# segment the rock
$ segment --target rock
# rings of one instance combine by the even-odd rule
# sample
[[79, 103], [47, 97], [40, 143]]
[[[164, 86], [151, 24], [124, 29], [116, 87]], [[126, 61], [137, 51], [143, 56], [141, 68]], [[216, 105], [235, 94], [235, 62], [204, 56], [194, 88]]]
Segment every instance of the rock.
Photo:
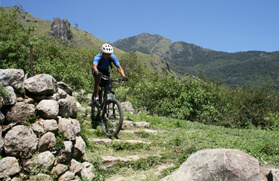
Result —
[[27, 158], [31, 157], [34, 152], [36, 151], [38, 143], [38, 140], [32, 129], [26, 126], [20, 125], [13, 127], [12, 129], [8, 131], [4, 138], [4, 148], [6, 155], [11, 156], [13, 156], [21, 158]]
[[124, 112], [125, 111], [130, 112], [134, 112], [134, 109], [131, 102], [127, 101], [128, 102], [122, 102], [121, 104]]
[[2, 125], [3, 124], [5, 119], [5, 115], [0, 111], [0, 124]]
[[74, 146], [74, 150], [73, 154], [74, 158], [78, 159], [79, 160], [83, 160], [83, 161], [87, 160], [86, 151], [85, 149], [86, 145], [83, 139], [79, 136], [76, 137], [76, 142]]
[[62, 164], [57, 164], [51, 171], [51, 175], [55, 175], [53, 176], [57, 177], [66, 172], [68, 168], [66, 165]]
[[89, 180], [92, 180], [95, 176], [94, 172], [92, 172], [93, 165], [91, 163], [87, 162], [83, 162], [82, 165], [83, 165], [83, 169], [82, 169], [80, 174], [82, 178], [85, 178]]
[[5, 157], [0, 160], [0, 179], [7, 177], [9, 177], [16, 174], [20, 172], [20, 170], [21, 170], [18, 162], [16, 158], [14, 157]]
[[35, 181], [51, 181], [52, 180], [51, 176], [50, 176], [46, 174], [40, 173], [34, 176], [30, 176], [30, 180]]
[[31, 94], [38, 95], [46, 95], [53, 94], [56, 92], [57, 88], [57, 83], [55, 79], [50, 75], [46, 74], [39, 74], [25, 80], [24, 83], [24, 87], [27, 92]]
[[57, 83], [59, 88], [65, 91], [68, 95], [72, 96], [72, 92], [73, 92], [72, 88], [63, 82], [59, 82]]
[[43, 152], [48, 150], [52, 148], [56, 145], [56, 139], [54, 133], [50, 132], [48, 132], [42, 136], [39, 140], [38, 147], [39, 152]]
[[79, 173], [82, 169], [83, 167], [83, 165], [74, 159], [72, 159], [71, 162], [69, 170], [73, 172], [75, 174]]
[[58, 181], [70, 181], [75, 179], [75, 174], [73, 172], [69, 171], [66, 172], [58, 178]]
[[29, 121], [29, 119], [33, 119], [35, 116], [35, 106], [32, 104], [26, 104], [23, 102], [17, 102], [6, 115], [7, 121], [9, 123], [15, 123], [19, 122], [20, 123], [25, 121]]
[[146, 128], [150, 127], [150, 123], [146, 122], [134, 122], [135, 126], [137, 127]]
[[32, 130], [40, 136], [44, 134], [45, 132], [42, 126], [37, 122], [36, 122], [32, 124]]
[[36, 106], [38, 111], [38, 115], [39, 114], [41, 118], [49, 118], [47, 119], [57, 118], [59, 111], [59, 105], [57, 101], [53, 100], [42, 100], [42, 102], [41, 100], [37, 106]]
[[213, 149], [209, 150], [205, 150], [199, 151], [190, 156], [180, 167], [180, 168], [171, 175], [161, 180], [162, 181], [170, 181], [174, 180], [177, 181], [188, 180], [195, 181], [206, 180], [210, 181], [219, 180], [242, 180], [261, 181], [259, 164], [258, 160], [245, 153], [238, 150], [228, 149]]
[[62, 89], [58, 88], [58, 91], [59, 99], [65, 99], [67, 97], [67, 93]]
[[67, 139], [68, 140], [74, 141], [76, 138], [80, 133], [80, 125], [78, 121], [74, 119], [67, 119], [59, 117], [59, 120], [58, 127], [61, 134], [62, 132]]
[[0, 81], [3, 85], [4, 87], [8, 86], [12, 86], [16, 91], [17, 92], [18, 92], [23, 88], [24, 72], [22, 69], [0, 69]]
[[77, 116], [77, 107], [76, 102], [74, 97], [68, 95], [66, 98], [67, 99], [61, 99], [58, 101], [59, 105], [59, 115], [63, 117], [64, 117], [68, 118], [66, 117], [76, 118]]
[[8, 106], [12, 105], [15, 105], [17, 97], [16, 99], [16, 95], [13, 88], [14, 87], [8, 86], [4, 88], [6, 89], [4, 90], [8, 93], [8, 97], [4, 97], [3, 99], [4, 103], [4, 105], [10, 105]]
[[0, 155], [1, 155], [3, 150], [4, 142], [2, 135], [2, 128], [0, 125]]
[[60, 150], [59, 156], [58, 157], [58, 161], [61, 163], [65, 163], [69, 161], [70, 161], [71, 158], [73, 145], [72, 141], [64, 141], [64, 149]]
[[67, 42], [71, 42], [73, 38], [73, 34], [70, 28], [71, 26], [70, 22], [66, 19], [61, 20], [60, 18], [54, 18], [52, 23], [51, 26], [51, 30], [48, 34], [51, 36], [53, 36], [62, 40], [63, 41]]
[[29, 172], [34, 173], [45, 173], [50, 170], [52, 169], [55, 160], [55, 156], [49, 151], [46, 151], [41, 153], [37, 155], [36, 155], [30, 159], [24, 162], [23, 163], [23, 169]]
[[54, 119], [45, 119], [47, 120], [43, 119], [40, 119], [39, 123], [43, 128], [46, 132], [47, 131], [56, 132], [58, 129], [58, 125], [56, 120]]

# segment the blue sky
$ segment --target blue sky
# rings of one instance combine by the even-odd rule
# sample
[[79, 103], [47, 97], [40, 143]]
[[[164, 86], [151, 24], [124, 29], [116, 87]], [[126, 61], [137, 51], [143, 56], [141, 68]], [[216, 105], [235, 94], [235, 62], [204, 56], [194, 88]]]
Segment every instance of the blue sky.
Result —
[[5, 6], [22, 5], [24, 10], [39, 18], [51, 21], [54, 17], [58, 17], [62, 19], [68, 19], [73, 26], [78, 25], [78, 28], [82, 29], [92, 34], [98, 38], [112, 43], [119, 39], [135, 36], [143, 33], [158, 34], [175, 42], [182, 41], [218, 51], [234, 52], [254, 50], [258, 50], [270, 52], [275, 51], [279, 51], [279, 0], [176, 0], [79, 0], [9, 0], [0, 0], [0, 5]]

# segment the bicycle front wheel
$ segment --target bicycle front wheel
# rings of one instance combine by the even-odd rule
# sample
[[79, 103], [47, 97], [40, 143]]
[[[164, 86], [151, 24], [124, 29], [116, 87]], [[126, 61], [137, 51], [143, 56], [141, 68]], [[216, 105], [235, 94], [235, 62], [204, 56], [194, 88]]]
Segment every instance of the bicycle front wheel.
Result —
[[119, 132], [122, 126], [123, 122], [123, 111], [120, 102], [114, 99], [109, 99], [108, 102], [107, 100], [103, 109], [102, 118], [102, 127], [106, 135], [107, 135], [110, 137], [116, 136]]

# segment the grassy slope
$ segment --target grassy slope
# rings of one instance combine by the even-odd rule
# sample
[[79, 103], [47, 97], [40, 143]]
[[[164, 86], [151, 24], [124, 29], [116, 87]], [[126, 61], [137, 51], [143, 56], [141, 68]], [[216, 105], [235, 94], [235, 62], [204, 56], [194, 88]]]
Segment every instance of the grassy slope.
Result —
[[[123, 177], [127, 180], [159, 180], [163, 177], [169, 174], [180, 166], [193, 153], [199, 150], [219, 148], [236, 149], [243, 151], [258, 159], [261, 165], [267, 167], [267, 166], [278, 167], [279, 165], [278, 148], [279, 142], [278, 140], [279, 132], [253, 129], [231, 129], [222, 127], [210, 126], [192, 122], [155, 116], [151, 117], [143, 113], [138, 115], [134, 115], [126, 114], [129, 120], [138, 121], [148, 121], [151, 125], [151, 129], [159, 131], [157, 135], [141, 132], [135, 134], [120, 132], [119, 137], [120, 140], [141, 140], [151, 142], [151, 145], [126, 145], [123, 143], [119, 145], [113, 146], [98, 145], [87, 140], [87, 138], [106, 138], [101, 132], [100, 126], [97, 132], [92, 130], [88, 121], [81, 121], [83, 137], [87, 142], [87, 150], [89, 161], [98, 165], [101, 156], [126, 156], [130, 155], [149, 156], [148, 158], [125, 164], [120, 164], [115, 167], [103, 170], [101, 169], [96, 171], [99, 180], [102, 177], [110, 178]], [[154, 174], [161, 165], [172, 165], [159, 174]]]
[[[73, 33], [74, 41], [77, 47], [85, 48], [89, 50], [91, 49], [98, 50], [99, 50], [102, 44], [106, 42], [85, 31], [75, 27], [71, 26], [71, 30]], [[43, 37], [48, 35], [48, 33], [51, 29], [51, 21], [40, 19], [33, 16], [29, 13], [25, 12], [21, 13], [26, 17], [24, 18], [20, 18], [19, 21], [23, 26], [25, 28], [26, 28], [31, 25], [35, 26], [36, 28], [35, 34], [40, 37]], [[161, 60], [162, 59], [158, 56], [154, 55], [150, 55], [138, 52], [137, 55], [138, 55], [140, 60], [145, 66], [147, 71], [153, 72], [157, 72], [162, 73], [166, 68], [167, 67], [165, 62]], [[115, 47], [114, 49], [114, 53], [119, 59], [125, 52]], [[157, 65], [152, 67], [151, 62], [152, 61], [156, 61]]]

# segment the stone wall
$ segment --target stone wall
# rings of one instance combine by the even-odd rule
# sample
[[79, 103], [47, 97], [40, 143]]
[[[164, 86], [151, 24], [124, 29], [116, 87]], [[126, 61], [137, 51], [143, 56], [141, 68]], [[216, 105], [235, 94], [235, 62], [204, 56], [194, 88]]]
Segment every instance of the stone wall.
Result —
[[51, 75], [45, 74], [40, 74], [30, 78], [26, 78], [23, 70], [17, 69], [0, 69], [0, 80], [5, 89], [9, 94], [9, 96], [0, 97], [0, 153], [1, 157], [0, 164], [0, 180], [11, 180], [9, 179], [20, 180], [32, 179], [39, 180], [77, 180], [82, 177], [90, 180], [95, 177], [92, 171], [93, 166], [88, 162], [85, 150], [85, 143], [80, 134], [80, 122], [76, 120], [77, 114], [77, 107], [75, 99], [72, 95], [72, 89], [63, 82], [57, 82]]

